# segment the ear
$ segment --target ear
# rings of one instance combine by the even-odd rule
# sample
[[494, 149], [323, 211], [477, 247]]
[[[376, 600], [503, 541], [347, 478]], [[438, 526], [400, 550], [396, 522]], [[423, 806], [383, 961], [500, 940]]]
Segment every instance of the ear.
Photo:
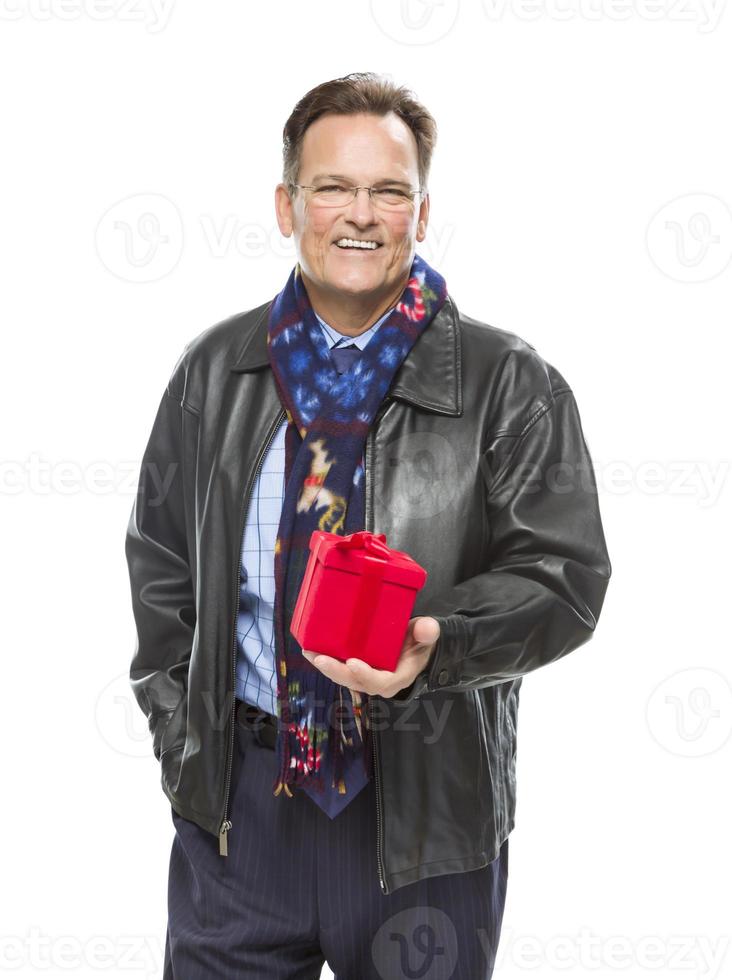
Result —
[[287, 238], [291, 236], [293, 231], [293, 207], [291, 199], [285, 184], [281, 182], [275, 187], [275, 208], [277, 221], [279, 229], [282, 235]]
[[418, 220], [416, 234], [416, 240], [422, 242], [426, 237], [427, 226], [429, 217], [429, 209], [430, 205], [429, 198], [429, 193], [426, 193], [424, 198], [420, 205], [419, 217]]

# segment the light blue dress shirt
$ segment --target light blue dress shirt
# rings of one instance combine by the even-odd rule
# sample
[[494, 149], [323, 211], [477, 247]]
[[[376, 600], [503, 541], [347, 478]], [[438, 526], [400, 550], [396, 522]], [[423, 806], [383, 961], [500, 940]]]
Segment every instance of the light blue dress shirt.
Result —
[[[240, 566], [240, 599], [237, 629], [236, 696], [241, 699], [258, 706], [270, 714], [276, 715], [277, 686], [276, 681], [273, 624], [274, 592], [274, 549], [284, 496], [285, 433], [287, 420], [283, 419], [272, 440], [263, 460], [258, 477], [252, 490], [242, 542]], [[347, 346], [353, 342], [362, 350], [392, 311], [392, 307], [366, 331], [357, 337], [349, 337], [336, 330], [316, 314], [329, 346]]]

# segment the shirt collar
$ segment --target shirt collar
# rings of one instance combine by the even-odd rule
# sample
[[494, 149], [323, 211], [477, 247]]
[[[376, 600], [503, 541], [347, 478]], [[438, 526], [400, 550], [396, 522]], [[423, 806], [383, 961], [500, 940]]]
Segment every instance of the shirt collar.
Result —
[[341, 341], [340, 346], [348, 346], [348, 343], [355, 343], [358, 348], [363, 350], [375, 332], [391, 313], [395, 307], [393, 307], [388, 310], [370, 327], [359, 336], [353, 337], [343, 334], [327, 323], [314, 311], [328, 343], [331, 348]]

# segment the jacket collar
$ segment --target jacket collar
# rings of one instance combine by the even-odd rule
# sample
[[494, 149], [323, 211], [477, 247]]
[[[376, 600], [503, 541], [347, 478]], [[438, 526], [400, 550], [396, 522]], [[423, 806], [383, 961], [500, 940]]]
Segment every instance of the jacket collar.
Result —
[[[387, 397], [401, 398], [419, 407], [443, 414], [457, 416], [462, 414], [461, 353], [457, 307], [448, 292], [446, 301], [411, 349], [395, 375]], [[271, 303], [267, 303], [251, 331], [242, 350], [232, 368], [232, 372], [248, 372], [263, 369], [271, 370], [268, 357], [267, 342], [268, 317]]]

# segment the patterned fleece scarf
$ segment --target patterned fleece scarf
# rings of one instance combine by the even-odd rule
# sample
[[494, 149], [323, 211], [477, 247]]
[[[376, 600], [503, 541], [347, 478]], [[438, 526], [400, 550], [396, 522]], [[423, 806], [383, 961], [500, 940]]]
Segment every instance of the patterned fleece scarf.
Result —
[[[283, 789], [292, 797], [290, 786], [308, 786], [311, 790], [344, 793], [344, 752], [362, 752], [367, 773], [371, 764], [367, 694], [365, 704], [358, 693], [332, 681], [302, 656], [302, 649], [288, 629], [309, 556], [309, 540], [314, 529], [345, 535], [364, 529], [364, 474], [361, 459], [369, 427], [403, 359], [447, 299], [445, 279], [415, 253], [406, 287], [399, 301], [350, 369], [339, 376], [303, 282], [299, 263], [295, 265], [283, 290], [273, 299], [268, 324], [268, 355], [278, 392], [288, 420], [285, 436], [285, 492], [274, 555], [275, 592], [274, 621], [278, 703], [277, 749], [279, 769], [273, 788], [275, 796]], [[324, 787], [323, 772], [333, 773], [331, 788]]]

